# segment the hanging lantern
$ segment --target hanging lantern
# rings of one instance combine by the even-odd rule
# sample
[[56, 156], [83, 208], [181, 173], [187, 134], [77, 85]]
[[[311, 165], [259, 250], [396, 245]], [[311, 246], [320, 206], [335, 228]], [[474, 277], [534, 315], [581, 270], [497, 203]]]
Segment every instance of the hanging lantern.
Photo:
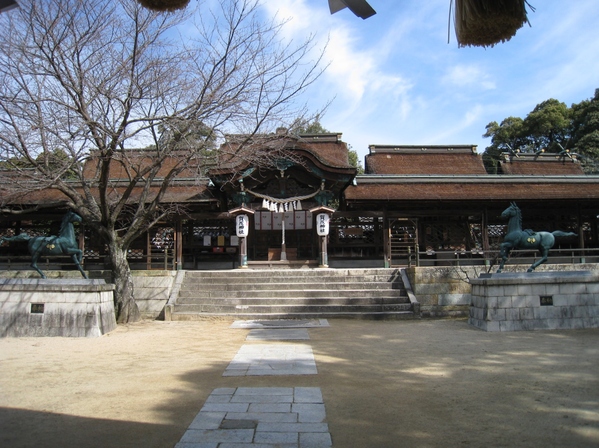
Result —
[[237, 237], [246, 237], [248, 236], [249, 228], [249, 219], [247, 215], [239, 215], [237, 216], [236, 217], [236, 233]]
[[329, 233], [329, 226], [330, 216], [326, 213], [321, 213], [316, 216], [317, 234], [320, 236], [327, 236]]

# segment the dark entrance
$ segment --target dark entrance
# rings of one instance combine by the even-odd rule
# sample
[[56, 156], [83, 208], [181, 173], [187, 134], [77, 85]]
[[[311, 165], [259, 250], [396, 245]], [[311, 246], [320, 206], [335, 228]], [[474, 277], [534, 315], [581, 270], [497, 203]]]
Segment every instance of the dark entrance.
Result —
[[[258, 261], [277, 261], [281, 259], [281, 250], [284, 234], [287, 260], [315, 260], [318, 255], [318, 246], [313, 228], [312, 215], [309, 211], [297, 210], [289, 212], [281, 213], [266, 211], [257, 211], [254, 216], [254, 232], [250, 233], [249, 242], [249, 251], [250, 259]], [[285, 230], [283, 233], [283, 216], [285, 220]]]

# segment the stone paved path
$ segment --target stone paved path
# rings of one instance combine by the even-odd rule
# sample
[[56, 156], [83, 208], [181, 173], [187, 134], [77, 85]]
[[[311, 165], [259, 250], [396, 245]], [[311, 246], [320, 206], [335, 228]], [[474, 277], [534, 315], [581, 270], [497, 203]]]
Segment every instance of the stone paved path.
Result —
[[253, 329], [276, 328], [309, 328], [328, 327], [330, 326], [327, 319], [319, 319], [301, 320], [289, 319], [287, 320], [284, 319], [280, 320], [258, 320], [236, 321], [231, 325], [231, 328], [244, 329]]
[[215, 389], [210, 396], [175, 448], [278, 447], [290, 448], [327, 447], [332, 446], [321, 392], [319, 388], [310, 387], [280, 388], [248, 388], [241, 387]]
[[273, 340], [310, 340], [307, 329], [252, 329], [248, 334], [246, 340], [250, 341]]
[[[239, 448], [243, 447], [264, 448], [324, 448], [332, 446], [322, 394], [319, 387], [239, 387], [235, 388], [220, 388], [213, 390], [203, 406], [175, 448]], [[224, 372], [223, 376], [313, 375], [318, 374], [311, 345], [296, 344], [247, 344], [242, 346]], [[280, 321], [268, 325], [277, 329], [266, 329], [261, 325], [250, 331], [246, 340], [255, 342], [270, 341], [310, 340], [306, 328], [317, 326], [311, 321], [293, 322]], [[236, 323], [233, 328], [247, 328], [253, 326]], [[320, 320], [318, 326], [328, 326], [327, 320]]]
[[243, 345], [239, 351], [224, 372], [223, 376], [251, 376], [274, 375], [300, 375], [317, 374], [317, 370], [312, 349], [309, 345], [301, 344], [288, 344], [284, 345], [276, 344], [261, 344], [257, 345]]

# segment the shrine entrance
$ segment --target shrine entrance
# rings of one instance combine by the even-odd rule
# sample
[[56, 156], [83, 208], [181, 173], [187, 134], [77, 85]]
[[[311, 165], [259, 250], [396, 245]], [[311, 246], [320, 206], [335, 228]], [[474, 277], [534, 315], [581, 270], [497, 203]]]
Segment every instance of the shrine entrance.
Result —
[[[254, 152], [246, 162], [241, 157], [228, 164], [208, 173], [212, 183], [222, 192], [222, 203], [229, 213], [248, 216], [250, 229], [246, 238], [248, 262], [262, 263], [267, 262], [286, 264], [324, 264], [322, 257], [326, 243], [316, 230], [315, 223], [316, 216], [323, 211], [330, 216], [340, 204], [342, 192], [350, 185], [356, 174], [356, 168], [349, 164], [347, 147], [338, 134], [318, 134], [297, 136], [273, 137], [271, 144], [277, 148], [277, 155], [273, 157], [272, 148], [264, 165], [253, 165], [248, 161], [257, 156]], [[261, 149], [248, 147], [247, 151]]]
[[[276, 261], [287, 260], [291, 261], [302, 260], [316, 260], [318, 255], [318, 244], [316, 233], [313, 229], [313, 217], [311, 211], [299, 210], [282, 213], [266, 211], [257, 211], [254, 215], [254, 230], [248, 241], [250, 259], [257, 261]], [[283, 241], [285, 245], [285, 255], [282, 255]]]

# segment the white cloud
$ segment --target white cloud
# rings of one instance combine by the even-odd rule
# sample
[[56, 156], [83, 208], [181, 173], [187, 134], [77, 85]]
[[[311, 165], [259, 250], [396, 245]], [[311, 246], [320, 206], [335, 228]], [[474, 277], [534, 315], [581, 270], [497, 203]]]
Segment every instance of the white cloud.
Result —
[[306, 0], [267, 0], [264, 5], [271, 14], [276, 13], [280, 19], [290, 18], [284, 29], [284, 34], [287, 39], [304, 39], [308, 34], [316, 33], [316, 38], [320, 43], [320, 49], [326, 45], [325, 62], [331, 62], [322, 80], [321, 90], [335, 92], [340, 100], [347, 101], [349, 109], [355, 109], [365, 96], [382, 92], [391, 95], [398, 95], [409, 88], [408, 83], [400, 76], [394, 73], [385, 72], [384, 67], [386, 60], [388, 47], [371, 42], [369, 48], [357, 49], [363, 42], [354, 36], [361, 36], [359, 28], [361, 21], [356, 22], [355, 17], [348, 14], [349, 21], [342, 16], [331, 16], [326, 7], [310, 8]]
[[310, 8], [305, 0], [264, 0], [263, 5], [270, 17], [275, 17], [280, 21], [284, 21], [283, 35], [290, 40], [295, 38], [313, 34], [320, 29], [323, 21], [325, 17], [324, 10], [315, 8]]
[[466, 65], [460, 64], [451, 67], [445, 75], [443, 79], [444, 83], [452, 84], [458, 87], [465, 87], [469, 86], [476, 87], [486, 90], [492, 90], [496, 88], [496, 84], [489, 74], [484, 71], [479, 65]]

